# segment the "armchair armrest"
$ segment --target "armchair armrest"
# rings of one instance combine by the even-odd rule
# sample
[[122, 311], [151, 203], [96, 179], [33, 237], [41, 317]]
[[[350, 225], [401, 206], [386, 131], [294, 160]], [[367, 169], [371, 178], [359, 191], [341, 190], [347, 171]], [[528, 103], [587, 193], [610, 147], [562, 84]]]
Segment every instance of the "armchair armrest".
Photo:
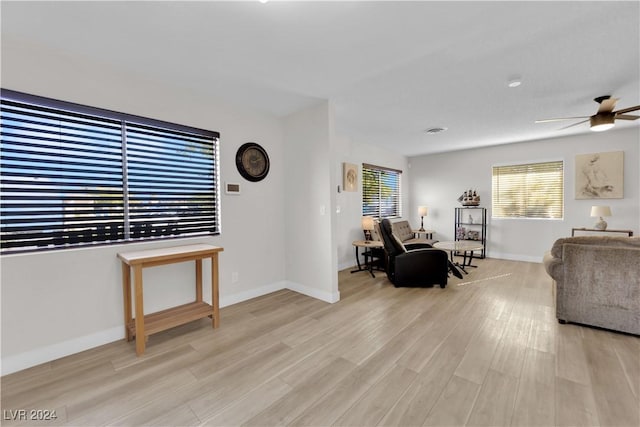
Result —
[[562, 259], [553, 256], [552, 252], [548, 252], [544, 254], [543, 260], [543, 264], [547, 274], [557, 282], [563, 282], [563, 263]]
[[409, 243], [404, 245], [408, 252], [409, 251], [410, 251], [422, 249], [429, 249], [434, 247], [430, 244], [425, 242], [421, 243]]

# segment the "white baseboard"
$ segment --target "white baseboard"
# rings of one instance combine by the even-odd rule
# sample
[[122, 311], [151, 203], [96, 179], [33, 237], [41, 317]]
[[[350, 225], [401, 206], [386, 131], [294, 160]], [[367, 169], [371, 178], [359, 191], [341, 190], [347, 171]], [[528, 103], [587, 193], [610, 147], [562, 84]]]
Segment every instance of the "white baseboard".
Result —
[[317, 290], [298, 283], [288, 281], [286, 287], [286, 288], [299, 293], [330, 303], [334, 303], [340, 301], [340, 294], [338, 290], [334, 293], [326, 292]]
[[124, 330], [123, 325], [89, 335], [65, 341], [15, 355], [3, 358], [1, 370], [3, 376], [15, 372], [58, 359], [62, 357], [77, 353], [102, 345], [122, 339], [124, 339]]
[[287, 288], [287, 281], [280, 281], [247, 291], [221, 297], [219, 304], [220, 308], [228, 306], [235, 304], [254, 298], [258, 297], [281, 290]]
[[492, 258], [507, 260], [518, 261], [538, 263], [542, 263], [543, 255], [537, 257], [518, 254], [498, 253], [492, 252], [491, 253], [487, 253], [487, 257]]
[[[6, 375], [67, 356], [119, 340], [124, 339], [124, 326], [119, 326], [82, 337], [76, 338], [14, 355], [2, 358], [1, 369], [1, 375]], [[324, 301], [331, 303], [339, 301], [340, 293], [334, 294], [318, 291], [299, 284], [287, 281], [280, 281], [262, 287], [220, 298], [221, 308], [284, 289], [288, 289]]]
[[347, 269], [354, 269], [358, 267], [352, 263], [354, 262], [346, 262], [338, 265], [338, 271], [341, 271]]

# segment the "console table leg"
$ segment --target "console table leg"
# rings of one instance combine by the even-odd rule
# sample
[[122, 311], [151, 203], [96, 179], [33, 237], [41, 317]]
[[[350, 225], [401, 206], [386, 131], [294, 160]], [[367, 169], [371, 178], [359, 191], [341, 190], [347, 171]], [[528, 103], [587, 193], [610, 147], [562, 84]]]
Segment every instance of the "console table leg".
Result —
[[219, 273], [218, 264], [218, 255], [216, 252], [211, 258], [211, 272], [212, 300], [211, 304], [213, 308], [213, 312], [212, 323], [213, 328], [217, 328], [220, 326], [219, 303], [219, 288], [218, 277]]
[[131, 341], [132, 337], [128, 326], [132, 320], [132, 315], [131, 311], [132, 307], [131, 302], [131, 291], [130, 268], [125, 262], [121, 262], [122, 272], [123, 297], [124, 307], [124, 319], [125, 337], [127, 341]]
[[136, 340], [136, 354], [139, 356], [143, 354], [145, 350], [145, 337], [143, 300], [142, 265], [135, 265], [134, 268], [135, 303], [135, 318]]
[[196, 301], [198, 302], [202, 302], [203, 300], [203, 287], [202, 264], [202, 259], [197, 259], [196, 261], [195, 259], [196, 271]]

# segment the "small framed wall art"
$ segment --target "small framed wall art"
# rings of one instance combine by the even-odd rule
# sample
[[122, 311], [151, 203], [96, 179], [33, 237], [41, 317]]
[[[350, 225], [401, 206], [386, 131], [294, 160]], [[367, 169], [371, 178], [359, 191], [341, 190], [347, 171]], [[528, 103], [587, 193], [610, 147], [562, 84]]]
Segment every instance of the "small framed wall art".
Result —
[[612, 199], [623, 198], [624, 156], [624, 151], [617, 151], [615, 152], [607, 152], [576, 155], [575, 162], [576, 173], [575, 182], [575, 199]]
[[358, 166], [354, 164], [344, 162], [343, 165], [343, 187], [344, 191], [349, 191], [353, 192], [358, 190]]

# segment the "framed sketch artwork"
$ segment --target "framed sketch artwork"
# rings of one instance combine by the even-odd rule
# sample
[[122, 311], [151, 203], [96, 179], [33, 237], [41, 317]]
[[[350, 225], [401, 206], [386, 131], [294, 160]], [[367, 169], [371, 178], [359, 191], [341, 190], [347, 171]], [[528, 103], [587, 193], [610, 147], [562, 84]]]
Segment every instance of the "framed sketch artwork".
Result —
[[575, 199], [610, 199], [623, 198], [623, 183], [624, 151], [613, 152], [597, 153], [577, 155], [575, 164], [576, 168], [575, 186]]
[[358, 166], [354, 164], [347, 163], [343, 163], [343, 187], [344, 191], [358, 191]]

